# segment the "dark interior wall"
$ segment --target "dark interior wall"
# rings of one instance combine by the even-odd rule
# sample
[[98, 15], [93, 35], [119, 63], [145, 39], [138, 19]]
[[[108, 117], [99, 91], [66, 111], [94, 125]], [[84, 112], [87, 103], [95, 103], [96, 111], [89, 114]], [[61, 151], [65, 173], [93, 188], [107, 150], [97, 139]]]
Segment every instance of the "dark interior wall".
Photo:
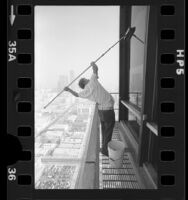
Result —
[[[119, 89], [120, 101], [123, 100], [128, 100], [129, 96], [128, 94], [129, 92], [129, 79], [130, 61], [130, 41], [123, 40], [120, 44], [120, 55], [119, 53], [120, 58], [120, 62], [119, 79]], [[122, 37], [130, 26], [131, 24], [131, 6], [120, 6], [120, 37]], [[119, 120], [128, 120], [128, 111], [119, 101]]]
[[155, 93], [157, 89], [157, 83], [156, 85], [157, 80], [156, 75], [157, 77], [157, 58], [156, 60], [157, 54], [157, 32], [158, 34], [157, 27], [157, 13], [156, 7], [152, 6], [150, 7], [149, 18], [148, 26], [147, 47], [147, 52], [146, 63], [144, 67], [143, 87], [143, 91], [142, 108], [141, 115], [146, 114], [147, 118], [146, 121], [142, 121], [141, 124], [139, 140], [139, 154], [138, 159], [140, 164], [144, 163], [144, 162], [148, 161], [148, 154], [152, 149], [148, 148], [150, 147], [150, 143], [151, 141], [149, 139], [151, 134], [146, 126], [146, 122], [151, 122], [153, 121], [154, 109], [155, 111], [154, 106], [156, 106], [156, 102], [156, 97]]

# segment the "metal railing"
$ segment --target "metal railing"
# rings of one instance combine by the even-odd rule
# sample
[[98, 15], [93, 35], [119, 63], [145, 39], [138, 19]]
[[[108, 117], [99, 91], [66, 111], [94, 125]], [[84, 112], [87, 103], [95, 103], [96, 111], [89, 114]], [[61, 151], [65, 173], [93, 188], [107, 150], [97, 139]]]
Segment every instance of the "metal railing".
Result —
[[153, 133], [157, 136], [158, 136], [158, 128], [157, 124], [156, 124], [153, 122], [147, 122], [146, 125], [147, 128]]

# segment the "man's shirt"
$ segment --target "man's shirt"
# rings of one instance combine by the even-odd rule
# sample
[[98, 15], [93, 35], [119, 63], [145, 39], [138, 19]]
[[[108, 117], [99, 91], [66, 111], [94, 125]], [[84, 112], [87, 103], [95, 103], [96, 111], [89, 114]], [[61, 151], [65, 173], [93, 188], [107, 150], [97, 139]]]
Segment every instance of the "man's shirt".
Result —
[[79, 93], [78, 94], [79, 97], [88, 99], [97, 103], [98, 105], [98, 109], [101, 110], [107, 110], [113, 108], [114, 104], [114, 100], [111, 94], [108, 93], [98, 81], [97, 79], [97, 75], [95, 74], [94, 73], [91, 77], [90, 81], [88, 83], [85, 87], [84, 90]]

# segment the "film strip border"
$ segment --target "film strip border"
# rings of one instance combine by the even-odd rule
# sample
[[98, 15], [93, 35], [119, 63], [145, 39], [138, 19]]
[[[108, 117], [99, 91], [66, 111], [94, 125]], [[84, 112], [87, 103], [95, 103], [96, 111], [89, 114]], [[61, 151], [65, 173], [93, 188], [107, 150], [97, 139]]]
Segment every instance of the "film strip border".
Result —
[[8, 35], [7, 40], [8, 48], [7, 46], [8, 55], [7, 78], [7, 132], [14, 137], [13, 139], [18, 146], [12, 145], [13, 154], [18, 161], [12, 164], [7, 167], [7, 199], [32, 199], [34, 166], [34, 94], [34, 12], [32, 4], [32, 1], [8, 1], [7, 10], [8, 17], [7, 21]]
[[179, 5], [175, 4], [168, 4], [166, 1], [166, 5], [162, 6], [160, 11], [161, 13], [159, 26], [159, 30], [161, 35], [161, 39], [159, 45], [160, 65], [158, 69], [159, 83], [159, 110], [160, 108], [159, 117], [159, 130], [160, 134], [159, 141], [159, 145], [161, 157], [161, 162], [159, 162], [160, 175], [159, 184], [159, 188], [166, 190], [167, 195], [169, 187], [176, 188], [176, 193], [172, 199], [185, 198], [183, 195], [184, 191], [184, 187], [182, 184], [183, 180], [184, 164], [184, 138], [185, 128], [184, 130], [185, 122], [184, 124], [185, 117], [184, 113], [185, 107], [184, 96], [185, 92], [184, 87], [184, 71], [185, 73], [184, 64], [184, 34], [180, 31], [182, 26], [184, 28], [183, 12], [183, 8], [181, 13]]
[[[132, 196], [130, 192], [123, 191], [128, 194], [131, 199], [137, 198], [176, 200], [182, 198], [184, 193], [184, 185], [182, 185], [184, 178], [184, 124], [184, 93], [185, 95], [184, 86], [184, 33], [182, 32], [184, 25], [184, 13], [182, 10], [183, 7], [181, 2], [168, 0], [160, 3], [159, 8], [159, 27], [158, 60], [160, 64], [158, 68], [159, 92], [159, 146], [160, 150], [159, 161], [159, 190], [142, 192], [134, 192]], [[42, 197], [46, 193], [38, 191], [39, 196], [34, 189], [34, 6], [32, 1], [26, 1], [21, 0], [17, 1], [9, 1], [8, 6], [9, 19], [8, 20], [8, 43], [7, 94], [7, 98], [8, 102], [7, 106], [8, 118], [7, 129], [9, 134], [18, 138], [22, 146], [22, 150], [17, 163], [8, 166], [7, 170], [8, 184], [8, 199], [16, 199], [23, 200], [36, 199]], [[62, 192], [60, 191], [49, 191], [49, 198], [53, 198], [54, 192], [56, 192], [57, 198], [61, 198]]]

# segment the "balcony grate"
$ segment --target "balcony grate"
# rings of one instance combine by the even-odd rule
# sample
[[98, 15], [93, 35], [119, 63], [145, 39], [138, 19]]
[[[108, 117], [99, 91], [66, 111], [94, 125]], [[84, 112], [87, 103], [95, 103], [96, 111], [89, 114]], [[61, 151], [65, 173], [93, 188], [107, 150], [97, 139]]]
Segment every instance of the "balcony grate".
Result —
[[130, 182], [135, 181], [136, 181], [136, 177], [135, 174], [131, 175], [129, 174], [125, 175], [121, 174], [122, 175], [117, 174], [119, 175], [104, 174], [103, 175], [103, 181], [116, 181], [114, 180], [119, 181], [126, 181], [124, 182], [128, 181], [132, 181]]
[[[109, 158], [105, 156], [100, 153], [99, 159], [100, 161], [100, 189], [143, 189], [143, 185], [141, 182], [136, 169], [130, 152], [125, 152], [124, 154], [122, 167], [120, 168], [113, 168], [111, 167], [109, 162]], [[117, 123], [116, 123], [113, 134], [112, 139], [113, 140], [121, 140], [121, 138], [119, 132]], [[100, 140], [101, 142], [101, 138], [100, 136]]]
[[123, 189], [121, 188], [128, 189], [140, 189], [140, 187], [138, 183], [136, 182], [130, 182], [114, 181], [104, 181], [103, 185], [103, 189]]
[[112, 168], [103, 168], [102, 171], [103, 175], [108, 174], [114, 175], [112, 174], [117, 175], [115, 174], [119, 175], [123, 174], [122, 175], [128, 174], [129, 175], [134, 175], [134, 170], [133, 169], [129, 169], [119, 168], [120, 169]]

